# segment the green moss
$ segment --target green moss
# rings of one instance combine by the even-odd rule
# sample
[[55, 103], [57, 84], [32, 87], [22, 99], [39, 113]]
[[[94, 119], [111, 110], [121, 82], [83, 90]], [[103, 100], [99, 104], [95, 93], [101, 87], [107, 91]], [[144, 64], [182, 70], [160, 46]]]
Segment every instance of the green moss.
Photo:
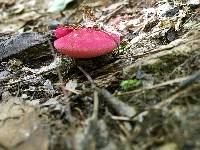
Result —
[[189, 57], [185, 55], [175, 54], [174, 52], [174, 54], [161, 57], [160, 60], [153, 64], [152, 65], [150, 64], [143, 66], [142, 69], [143, 70], [147, 73], [156, 74], [160, 76], [162, 76], [172, 72], [175, 68], [183, 63], [184, 63], [184, 61]]
[[140, 80], [132, 79], [128, 79], [130, 80], [126, 80], [122, 81], [120, 85], [122, 89], [126, 91], [134, 88], [135, 87], [139, 86], [141, 82]]

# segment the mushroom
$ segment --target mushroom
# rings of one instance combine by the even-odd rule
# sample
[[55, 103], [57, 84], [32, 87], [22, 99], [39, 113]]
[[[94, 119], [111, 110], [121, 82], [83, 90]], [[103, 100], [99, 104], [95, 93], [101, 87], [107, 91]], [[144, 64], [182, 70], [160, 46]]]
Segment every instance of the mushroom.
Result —
[[74, 29], [70, 27], [67, 27], [59, 26], [54, 33], [54, 35], [56, 38], [60, 38], [72, 32], [73, 30], [74, 32]]
[[59, 52], [74, 58], [89, 58], [96, 57], [107, 54], [108, 53], [115, 49], [119, 45], [120, 41], [120, 36], [116, 35], [117, 34], [110, 33], [92, 28], [80, 28], [76, 29], [68, 28], [61, 27], [63, 28], [59, 28], [55, 31], [55, 35], [58, 39], [54, 41], [54, 46], [57, 50]]

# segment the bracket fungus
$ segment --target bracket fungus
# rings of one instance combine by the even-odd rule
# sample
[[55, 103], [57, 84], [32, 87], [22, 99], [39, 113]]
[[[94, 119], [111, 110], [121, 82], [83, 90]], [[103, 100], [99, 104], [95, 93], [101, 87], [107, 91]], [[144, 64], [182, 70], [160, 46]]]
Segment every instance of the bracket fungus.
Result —
[[120, 43], [120, 36], [112, 33], [107, 32], [93, 28], [81, 28], [75, 29], [68, 27], [58, 27], [55, 31], [55, 35], [58, 39], [54, 41], [54, 46], [57, 50], [59, 52], [74, 58], [91, 58], [101, 56], [106, 54], [112, 51], [116, 48], [117, 48]]

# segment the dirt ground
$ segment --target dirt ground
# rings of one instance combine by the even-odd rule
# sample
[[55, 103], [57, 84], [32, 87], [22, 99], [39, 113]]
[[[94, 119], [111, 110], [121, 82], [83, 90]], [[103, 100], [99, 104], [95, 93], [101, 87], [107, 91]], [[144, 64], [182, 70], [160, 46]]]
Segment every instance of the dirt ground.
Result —
[[[186, 1], [126, 0], [64, 0], [56, 1], [40, 0], [0, 0], [0, 150], [55, 150], [145, 150], [200, 150], [200, 38], [200, 1], [190, 0]], [[121, 43], [113, 52], [96, 58], [82, 59], [74, 59], [58, 53], [52, 45], [55, 39], [53, 32], [57, 24], [75, 27], [93, 27], [110, 32], [114, 32], [121, 36]]]

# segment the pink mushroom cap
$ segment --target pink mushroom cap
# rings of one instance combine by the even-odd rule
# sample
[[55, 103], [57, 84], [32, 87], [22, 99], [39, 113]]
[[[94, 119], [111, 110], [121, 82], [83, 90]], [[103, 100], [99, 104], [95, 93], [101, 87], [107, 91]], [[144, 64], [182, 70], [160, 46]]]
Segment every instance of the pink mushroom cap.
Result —
[[74, 29], [70, 27], [66, 27], [60, 26], [55, 30], [54, 35], [56, 38], [60, 38], [72, 32], [73, 30], [74, 32]]
[[69, 56], [75, 58], [89, 58], [96, 57], [107, 54], [108, 53], [115, 49], [120, 43], [120, 36], [119, 36], [115, 34], [106, 32], [92, 28], [80, 28], [82, 29], [77, 29], [72, 31], [72, 32], [66, 34], [60, 38], [54, 41], [54, 47], [61, 53]]

